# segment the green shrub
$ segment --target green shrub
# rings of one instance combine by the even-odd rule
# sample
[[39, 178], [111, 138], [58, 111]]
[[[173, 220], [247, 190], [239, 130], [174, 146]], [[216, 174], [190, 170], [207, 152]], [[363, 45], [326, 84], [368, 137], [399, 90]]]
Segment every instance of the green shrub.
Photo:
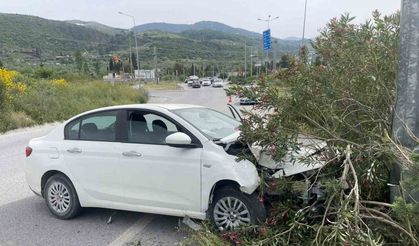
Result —
[[119, 84], [112, 85], [102, 81], [82, 81], [63, 84], [56, 84], [51, 81], [42, 79], [40, 80], [29, 80], [28, 78], [26, 91], [24, 95], [13, 99], [11, 105], [11, 111], [0, 115], [2, 119], [0, 122], [0, 131], [4, 131], [30, 125], [65, 120], [75, 115], [85, 111], [101, 107], [123, 104], [144, 103], [148, 100], [144, 90], [136, 90], [127, 85]]

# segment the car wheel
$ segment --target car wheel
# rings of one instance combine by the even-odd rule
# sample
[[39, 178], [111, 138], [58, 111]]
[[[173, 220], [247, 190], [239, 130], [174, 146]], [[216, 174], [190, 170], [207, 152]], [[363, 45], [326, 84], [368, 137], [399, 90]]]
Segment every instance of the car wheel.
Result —
[[219, 189], [215, 194], [209, 210], [210, 219], [219, 230], [230, 230], [242, 226], [256, 224], [265, 220], [266, 216], [266, 211], [264, 205], [259, 200], [256, 194], [254, 193], [250, 195], [243, 193], [237, 189], [229, 187]]
[[44, 197], [47, 205], [51, 213], [56, 217], [60, 219], [69, 219], [75, 216], [80, 212], [81, 208], [76, 191], [70, 180], [65, 176], [61, 174], [55, 174], [48, 179], [44, 187]]

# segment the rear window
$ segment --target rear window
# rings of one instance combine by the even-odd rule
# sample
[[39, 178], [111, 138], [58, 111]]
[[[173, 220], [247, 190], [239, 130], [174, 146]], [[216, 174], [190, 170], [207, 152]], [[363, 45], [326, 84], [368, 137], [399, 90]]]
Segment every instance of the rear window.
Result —
[[78, 140], [101, 141], [115, 141], [116, 137], [116, 129], [117, 111], [105, 111], [107, 112], [102, 112], [90, 114], [82, 117], [71, 122], [65, 127], [65, 139], [70, 140]]

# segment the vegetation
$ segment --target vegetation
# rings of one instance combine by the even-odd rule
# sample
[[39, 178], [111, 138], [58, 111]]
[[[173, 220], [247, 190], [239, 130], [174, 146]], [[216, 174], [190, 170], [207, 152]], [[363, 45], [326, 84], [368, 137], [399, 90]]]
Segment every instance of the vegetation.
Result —
[[[73, 72], [77, 71], [88, 74], [96, 72], [94, 63], [98, 63], [104, 72], [108, 66], [111, 55], [118, 55], [124, 63], [128, 64], [128, 60], [135, 57], [130, 57], [129, 42], [133, 48], [134, 42], [132, 32], [105, 26], [98, 23], [74, 21], [54, 21], [32, 16], [9, 14], [0, 14], [0, 44], [2, 61], [6, 63], [10, 69], [19, 70], [26, 67], [35, 67], [40, 65], [57, 66], [65, 68]], [[147, 29], [138, 36], [140, 67], [146, 69], [154, 69], [154, 61], [153, 48], [157, 48], [158, 65], [163, 74], [173, 75], [176, 71], [172, 69], [177, 62], [189, 67], [193, 64], [197, 64], [200, 68], [210, 66], [218, 66], [217, 70], [232, 71], [242, 70], [244, 58], [244, 46], [247, 45], [248, 58], [250, 58], [250, 47], [254, 47], [253, 52], [261, 57], [265, 57], [260, 49], [261, 35], [256, 33], [230, 27], [220, 23], [202, 22], [187, 29], [183, 28], [178, 32], [174, 29], [158, 26], [154, 29]], [[299, 42], [274, 39], [273, 43], [274, 51], [277, 61], [282, 54], [298, 52]], [[190, 70], [178, 70], [179, 73], [185, 73]], [[157, 31], [158, 28], [169, 31]]]
[[65, 120], [81, 112], [100, 107], [122, 104], [135, 103], [144, 103], [147, 99], [143, 90], [136, 90], [128, 85], [118, 84], [112, 85], [101, 81], [79, 80], [66, 81], [65, 79], [53, 79], [48, 76], [45, 78], [38, 78], [35, 73], [32, 77], [10, 70], [0, 69], [0, 132], [16, 128], [49, 122], [60, 121]]
[[[244, 112], [245, 118], [241, 129], [243, 141], [259, 144], [272, 154], [273, 158], [280, 160], [290, 149], [299, 150], [297, 139], [302, 134], [326, 141], [329, 145], [323, 154], [327, 161], [326, 166], [313, 175], [312, 179], [319, 181], [325, 189], [326, 194], [321, 206], [317, 203], [304, 204], [298, 201], [297, 196], [293, 197], [299, 181], [283, 179], [273, 182], [264, 181], [260, 191], [268, 189], [288, 191], [286, 198], [271, 203], [270, 217], [261, 225], [221, 234], [217, 239], [222, 238], [233, 244], [272, 245], [382, 245], [386, 244], [409, 245], [419, 245], [419, 205], [415, 203], [407, 203], [411, 198], [406, 191], [418, 191], [419, 183], [419, 160], [418, 155], [396, 144], [391, 138], [392, 117], [395, 100], [395, 82], [398, 63], [399, 14], [383, 16], [374, 11], [372, 20], [360, 25], [355, 25], [350, 22], [354, 19], [346, 15], [330, 21], [313, 44], [318, 57], [317, 62], [312, 65], [307, 64], [304, 51], [298, 61], [291, 63], [288, 69], [283, 69], [270, 78], [263, 78], [257, 82], [257, 87], [250, 89], [237, 86], [227, 91], [231, 94], [239, 92], [259, 99], [259, 104], [254, 108], [267, 114]], [[401, 181], [401, 195], [394, 204], [388, 203], [388, 193], [389, 173], [394, 165], [399, 165], [409, 172], [409, 176]], [[207, 234], [197, 234], [203, 238], [210, 239]]]

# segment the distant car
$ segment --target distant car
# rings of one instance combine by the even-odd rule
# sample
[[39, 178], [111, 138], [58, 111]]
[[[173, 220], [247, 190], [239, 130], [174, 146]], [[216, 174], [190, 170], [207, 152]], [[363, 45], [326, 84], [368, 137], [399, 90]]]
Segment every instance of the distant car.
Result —
[[[240, 105], [253, 105], [257, 104], [257, 100], [255, 99], [249, 98], [242, 95], [238, 95], [240, 96]], [[247, 89], [250, 90], [256, 87], [256, 85], [254, 84], [249, 84], [251, 85], [246, 85], [243, 87]]]
[[194, 82], [193, 80], [192, 87], [193, 88], [201, 88], [201, 83], [199, 81], [195, 80]]
[[211, 86], [211, 82], [208, 78], [207, 80], [203, 80], [202, 82], [202, 86]]
[[224, 84], [222, 80], [216, 80], [212, 83], [212, 87], [223, 87], [223, 83]]
[[253, 105], [257, 104], [257, 101], [254, 99], [252, 99], [245, 97], [241, 98], [240, 99], [240, 105]]
[[194, 81], [195, 80], [188, 80], [187, 83], [188, 87], [191, 87]]

